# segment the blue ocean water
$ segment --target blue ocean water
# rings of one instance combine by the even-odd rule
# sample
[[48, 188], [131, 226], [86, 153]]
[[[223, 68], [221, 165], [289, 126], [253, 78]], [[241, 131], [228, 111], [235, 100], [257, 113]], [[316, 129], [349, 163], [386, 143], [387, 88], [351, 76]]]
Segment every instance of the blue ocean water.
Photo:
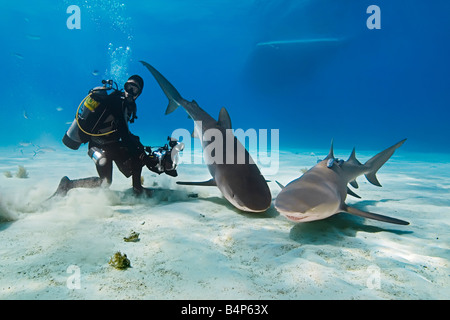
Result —
[[[144, 92], [138, 100], [138, 119], [130, 128], [147, 145], [162, 144], [170, 133], [177, 128], [192, 129], [192, 122], [181, 109], [166, 116], [167, 99], [149, 73], [138, 61], [145, 60], [154, 66], [170, 80], [185, 99], [194, 100], [216, 118], [223, 105], [230, 113], [234, 128], [279, 129], [281, 149], [294, 148], [327, 149], [332, 138], [338, 148], [382, 149], [404, 138], [409, 138], [401, 150], [427, 153], [450, 152], [448, 121], [450, 117], [450, 41], [450, 2], [443, 0], [428, 1], [346, 0], [244, 0], [240, 1], [210, 0], [162, 0], [132, 1], [54, 0], [32, 1], [19, 0], [3, 4], [0, 13], [2, 75], [0, 79], [2, 94], [0, 126], [1, 146], [12, 146], [26, 142], [36, 143], [43, 140], [62, 147], [61, 139], [73, 119], [78, 105], [92, 87], [100, 85], [102, 79], [114, 79], [121, 87], [130, 74], [140, 74], [145, 80]], [[366, 22], [373, 15], [366, 11], [371, 4], [380, 7], [379, 21], [381, 29], [369, 29]], [[79, 6], [79, 30], [67, 27], [74, 12], [66, 10], [72, 5]]]

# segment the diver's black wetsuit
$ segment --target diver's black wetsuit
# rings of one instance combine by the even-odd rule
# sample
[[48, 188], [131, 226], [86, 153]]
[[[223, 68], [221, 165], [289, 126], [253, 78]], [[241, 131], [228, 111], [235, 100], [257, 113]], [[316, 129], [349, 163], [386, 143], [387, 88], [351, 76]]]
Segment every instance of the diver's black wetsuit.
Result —
[[[89, 188], [100, 187], [105, 181], [109, 186], [112, 182], [113, 160], [121, 172], [127, 177], [132, 176], [133, 192], [140, 194], [145, 190], [142, 186], [141, 180], [142, 166], [147, 165], [152, 171], [152, 166], [156, 165], [157, 161], [145, 153], [144, 147], [140, 142], [139, 137], [134, 135], [129, 131], [128, 122], [134, 122], [136, 110], [136, 105], [134, 99], [127, 99], [125, 93], [116, 90], [109, 95], [93, 92], [91, 93], [91, 98], [100, 103], [95, 112], [98, 116], [90, 118], [93, 135], [89, 137], [89, 149], [96, 147], [104, 151], [106, 162], [102, 165], [96, 162], [96, 167], [99, 177], [93, 177], [75, 180], [71, 180], [67, 177], [63, 177], [55, 194], [66, 194], [70, 189], [80, 187]], [[96, 135], [111, 132], [111, 133], [99, 136]]]
[[112, 162], [114, 161], [121, 172], [127, 177], [132, 176], [133, 182], [133, 188], [137, 191], [142, 188], [141, 183], [141, 175], [143, 164], [143, 157], [145, 156], [144, 147], [140, 142], [139, 137], [132, 134], [129, 130], [128, 125], [128, 121], [133, 121], [133, 111], [137, 109], [135, 102], [126, 100], [120, 91], [116, 91], [107, 96], [96, 96], [93, 93], [93, 98], [101, 103], [101, 108], [105, 110], [96, 110], [96, 112], [101, 112], [102, 116], [97, 120], [98, 124], [95, 129], [97, 133], [115, 131], [105, 136], [91, 136], [88, 148], [97, 147], [101, 149], [105, 152], [106, 159], [106, 164], [102, 166], [96, 164], [97, 171], [101, 179], [106, 181], [108, 184], [112, 184]]

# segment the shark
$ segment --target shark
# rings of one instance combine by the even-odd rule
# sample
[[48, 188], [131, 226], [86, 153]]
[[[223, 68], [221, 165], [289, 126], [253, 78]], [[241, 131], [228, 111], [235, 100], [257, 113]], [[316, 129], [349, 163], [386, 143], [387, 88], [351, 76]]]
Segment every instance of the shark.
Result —
[[344, 40], [337, 38], [314, 38], [312, 39], [305, 39], [285, 40], [281, 40], [262, 42], [257, 43], [257, 46], [263, 46], [276, 47], [284, 45], [307, 45], [333, 43], [338, 43]]
[[348, 194], [360, 198], [360, 197], [349, 188], [348, 184], [352, 185], [355, 189], [359, 187], [355, 179], [363, 174], [371, 184], [381, 187], [376, 175], [377, 171], [386, 163], [393, 154], [406, 140], [405, 138], [394, 145], [375, 155], [362, 165], [356, 158], [355, 147], [347, 161], [341, 159], [335, 158], [333, 150], [333, 141], [327, 157], [320, 161], [313, 167], [297, 179], [284, 186], [277, 182], [282, 189], [275, 199], [274, 205], [278, 212], [283, 215], [288, 219], [295, 222], [306, 222], [324, 219], [341, 212], [344, 212], [370, 219], [401, 225], [408, 225], [409, 222], [394, 218], [374, 213], [364, 211], [350, 206], [345, 203], [346, 198]]
[[[207, 186], [217, 186], [226, 200], [239, 210], [247, 212], [264, 212], [271, 206], [272, 196], [266, 180], [246, 149], [234, 135], [231, 126], [231, 119], [228, 112], [225, 108], [221, 109], [217, 121], [200, 107], [195, 100], [189, 101], [183, 98], [173, 85], [157, 70], [145, 61], [140, 61], [151, 73], [170, 102], [164, 114], [170, 114], [181, 106], [195, 123], [193, 136], [201, 139], [204, 160], [212, 177], [210, 180], [201, 182], [177, 182], [177, 184], [184, 185]], [[214, 140], [210, 134], [214, 132]]]

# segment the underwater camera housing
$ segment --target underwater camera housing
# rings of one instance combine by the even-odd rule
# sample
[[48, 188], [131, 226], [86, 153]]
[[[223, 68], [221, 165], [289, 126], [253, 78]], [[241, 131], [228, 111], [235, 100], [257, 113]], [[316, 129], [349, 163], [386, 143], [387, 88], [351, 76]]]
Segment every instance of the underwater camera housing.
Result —
[[176, 139], [169, 136], [167, 139], [169, 142], [162, 147], [160, 147], [153, 152], [149, 146], [145, 149], [150, 153], [153, 158], [157, 159], [157, 163], [155, 167], [159, 173], [165, 172], [168, 176], [176, 177], [177, 173], [176, 169], [178, 165], [179, 161], [179, 154], [184, 148], [184, 143], [180, 142]]

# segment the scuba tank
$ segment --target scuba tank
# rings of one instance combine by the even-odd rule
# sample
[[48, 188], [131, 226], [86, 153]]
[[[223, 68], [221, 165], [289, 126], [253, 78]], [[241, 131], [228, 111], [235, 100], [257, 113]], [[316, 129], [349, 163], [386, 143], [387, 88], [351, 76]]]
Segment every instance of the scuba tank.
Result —
[[[103, 136], [115, 132], [115, 130], [109, 130], [105, 132], [94, 134], [93, 132], [99, 121], [106, 107], [101, 101], [108, 96], [108, 91], [112, 89], [114, 93], [119, 91], [116, 83], [111, 80], [102, 80], [103, 86], [94, 88], [90, 90], [88, 95], [82, 100], [77, 110], [74, 120], [61, 141], [70, 149], [77, 150], [81, 144], [88, 142], [92, 136]], [[114, 83], [117, 88], [112, 88]]]

